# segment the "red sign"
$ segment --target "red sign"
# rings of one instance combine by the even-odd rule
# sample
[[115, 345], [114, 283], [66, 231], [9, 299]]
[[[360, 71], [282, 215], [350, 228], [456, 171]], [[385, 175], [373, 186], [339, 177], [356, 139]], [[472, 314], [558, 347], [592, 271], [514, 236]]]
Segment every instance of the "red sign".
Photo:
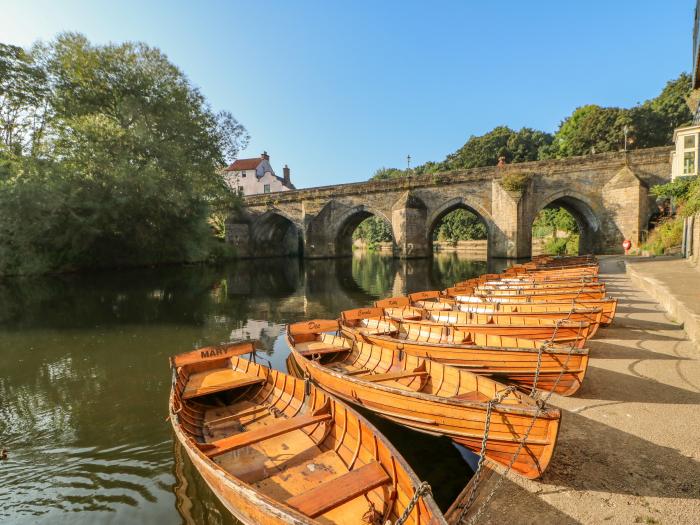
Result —
[[630, 240], [627, 239], [623, 241], [622, 245], [625, 251], [627, 251], [631, 248], [631, 244], [632, 244]]

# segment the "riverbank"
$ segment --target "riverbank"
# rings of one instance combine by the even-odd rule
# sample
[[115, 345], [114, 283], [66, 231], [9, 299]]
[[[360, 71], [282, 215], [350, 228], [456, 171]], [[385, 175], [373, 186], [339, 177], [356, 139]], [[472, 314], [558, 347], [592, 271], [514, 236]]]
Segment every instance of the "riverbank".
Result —
[[[550, 524], [602, 523], [693, 524], [700, 515], [700, 423], [700, 352], [677, 322], [671, 321], [660, 304], [646, 292], [636, 286], [627, 274], [622, 256], [601, 258], [601, 278], [606, 281], [608, 292], [620, 301], [614, 326], [601, 330], [590, 344], [591, 358], [586, 379], [580, 391], [570, 398], [553, 395], [550, 402], [562, 409], [562, 425], [556, 450], [550, 466], [541, 480], [529, 481], [511, 474], [503, 481], [477, 522], [481, 524]], [[472, 517], [501, 477], [496, 473], [480, 486], [478, 499], [472, 507]]]

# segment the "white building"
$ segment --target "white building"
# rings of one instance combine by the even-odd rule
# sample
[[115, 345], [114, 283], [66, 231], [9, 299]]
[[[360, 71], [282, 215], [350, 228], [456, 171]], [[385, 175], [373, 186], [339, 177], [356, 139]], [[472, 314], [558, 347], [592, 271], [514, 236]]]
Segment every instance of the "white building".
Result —
[[239, 159], [234, 162], [224, 170], [224, 177], [229, 186], [243, 195], [250, 195], [264, 193], [271, 193], [296, 189], [290, 179], [290, 169], [286, 164], [283, 169], [283, 177], [278, 177], [275, 173], [269, 161], [270, 157], [265, 151], [259, 158], [243, 159]]
[[674, 132], [674, 141], [675, 149], [672, 153], [672, 180], [685, 176], [694, 176], [698, 175], [698, 155], [700, 144], [700, 125], [686, 126], [688, 127], [677, 128]]

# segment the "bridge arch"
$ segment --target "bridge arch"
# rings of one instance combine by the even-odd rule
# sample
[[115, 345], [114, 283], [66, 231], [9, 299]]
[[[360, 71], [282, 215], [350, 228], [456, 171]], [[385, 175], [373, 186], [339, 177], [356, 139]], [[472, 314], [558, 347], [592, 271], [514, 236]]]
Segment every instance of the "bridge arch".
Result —
[[336, 227], [333, 237], [335, 241], [335, 254], [341, 256], [352, 256], [353, 241], [352, 237], [354, 232], [361, 223], [367, 219], [373, 216], [381, 220], [387, 225], [391, 236], [392, 248], [392, 253], [396, 252], [396, 243], [391, 220], [382, 212], [372, 207], [362, 204], [346, 209], [338, 215], [335, 221]]
[[426, 222], [426, 230], [425, 234], [429, 253], [433, 253], [433, 233], [445, 216], [454, 211], [459, 209], [463, 209], [468, 211], [475, 215], [486, 228], [487, 236], [487, 253], [490, 253], [492, 245], [495, 239], [496, 226], [489, 212], [479, 204], [471, 201], [463, 197], [457, 197], [444, 202], [430, 213]]
[[596, 238], [601, 230], [601, 219], [595, 211], [597, 207], [588, 197], [570, 189], [565, 189], [554, 192], [540, 199], [529, 221], [529, 231], [526, 227], [526, 231], [530, 236], [530, 247], [532, 242], [532, 226], [539, 212], [546, 208], [562, 208], [569, 212], [577, 224], [579, 232], [579, 254], [596, 253]]
[[253, 220], [250, 230], [251, 234], [250, 238], [253, 250], [259, 256], [269, 257], [279, 256], [302, 255], [303, 251], [303, 230], [289, 215], [279, 210], [275, 209], [267, 211]]

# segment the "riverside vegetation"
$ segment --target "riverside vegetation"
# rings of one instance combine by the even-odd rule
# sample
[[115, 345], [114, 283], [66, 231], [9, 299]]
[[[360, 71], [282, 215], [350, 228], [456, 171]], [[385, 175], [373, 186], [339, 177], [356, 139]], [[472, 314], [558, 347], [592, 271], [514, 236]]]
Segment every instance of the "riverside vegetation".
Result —
[[238, 204], [219, 174], [220, 168], [246, 145], [249, 135], [229, 112], [214, 112], [201, 93], [160, 50], [141, 43], [93, 45], [81, 34], [65, 33], [48, 43], [36, 43], [30, 50], [0, 43], [0, 274], [24, 274], [97, 268], [200, 261], [227, 256], [227, 247], [215, 237], [221, 234], [222, 217]]
[[[482, 136], [471, 136], [462, 147], [439, 162], [428, 162], [411, 169], [379, 168], [371, 179], [382, 180], [434, 173], [443, 171], [496, 165], [502, 157], [507, 164], [615, 151], [624, 148], [624, 127], [628, 129], [627, 149], [671, 145], [674, 128], [690, 123], [692, 116], [686, 101], [691, 91], [691, 80], [689, 74], [683, 73], [678, 78], [669, 81], [658, 96], [632, 108], [604, 107], [592, 104], [580, 107], [562, 121], [555, 134], [524, 127], [517, 131], [505, 126], [499, 126]], [[533, 238], [546, 238], [545, 251], [553, 254], [578, 253], [578, 228], [572, 216], [562, 208], [541, 211], [533, 225]], [[486, 229], [476, 215], [464, 209], [458, 209], [446, 215], [434, 231], [434, 240], [450, 242], [486, 239]], [[371, 216], [356, 230], [355, 238], [363, 240], [370, 245], [391, 240], [391, 231], [384, 221]], [[666, 242], [670, 242], [668, 235], [664, 235]]]

